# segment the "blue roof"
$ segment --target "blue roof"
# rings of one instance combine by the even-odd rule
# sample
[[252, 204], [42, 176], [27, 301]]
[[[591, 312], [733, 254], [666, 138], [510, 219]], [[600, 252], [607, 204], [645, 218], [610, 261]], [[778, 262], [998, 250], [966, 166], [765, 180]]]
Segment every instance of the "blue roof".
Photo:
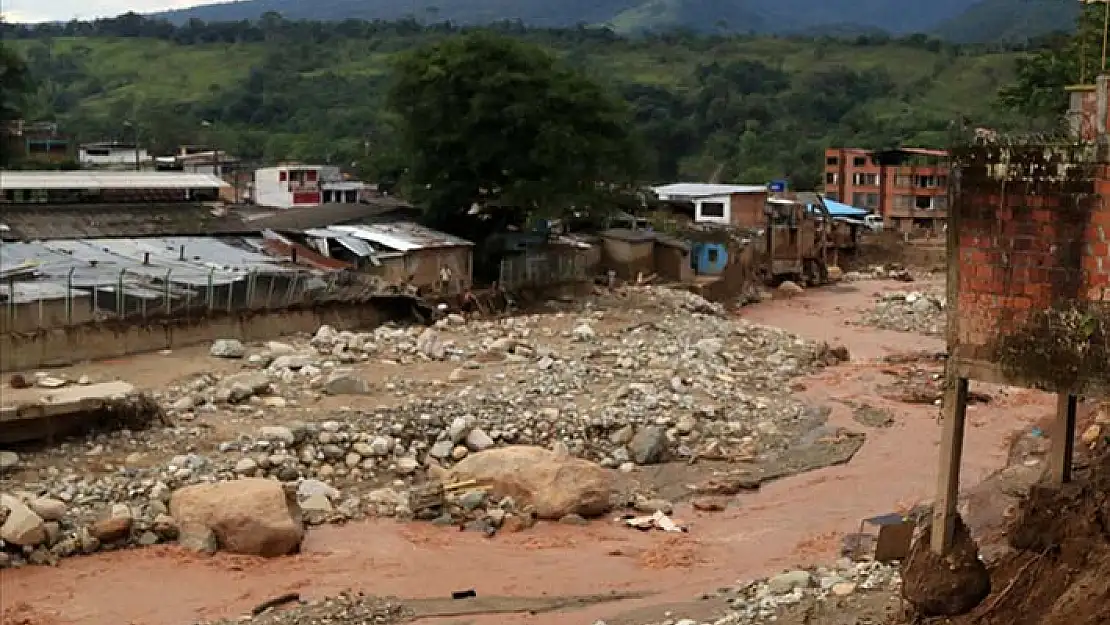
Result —
[[834, 217], [853, 217], [864, 216], [870, 214], [869, 210], [857, 208], [852, 206], [828, 199], [824, 197], [824, 203], [830, 215]]

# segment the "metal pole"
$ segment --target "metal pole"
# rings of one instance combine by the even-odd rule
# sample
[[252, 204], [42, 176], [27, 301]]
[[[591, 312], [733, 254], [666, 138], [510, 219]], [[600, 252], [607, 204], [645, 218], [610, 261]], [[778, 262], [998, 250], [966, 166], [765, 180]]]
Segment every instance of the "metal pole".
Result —
[[213, 309], [214, 305], [214, 276], [215, 268], [211, 268], [208, 278], [207, 291], [207, 307], [210, 314]]
[[14, 278], [10, 278], [8, 284], [8, 318], [9, 324], [14, 324], [15, 316], [15, 307], [16, 291]]
[[172, 301], [170, 278], [171, 280], [172, 269], [168, 269], [165, 278], [165, 288], [164, 303], [165, 313], [168, 317], [172, 311], [171, 303]]
[[124, 305], [124, 278], [126, 271], [125, 269], [121, 270], [117, 281], [116, 290], [116, 298], [117, 302], [116, 311], [117, 316], [121, 318], [125, 316]]
[[269, 279], [269, 287], [267, 293], [265, 308], [268, 310], [271, 306], [272, 299], [275, 288], [276, 280], [276, 274], [270, 274]]
[[72, 324], [73, 318], [73, 277], [76, 267], [72, 267], [68, 270], [67, 277], [66, 316], [66, 324], [68, 325]]

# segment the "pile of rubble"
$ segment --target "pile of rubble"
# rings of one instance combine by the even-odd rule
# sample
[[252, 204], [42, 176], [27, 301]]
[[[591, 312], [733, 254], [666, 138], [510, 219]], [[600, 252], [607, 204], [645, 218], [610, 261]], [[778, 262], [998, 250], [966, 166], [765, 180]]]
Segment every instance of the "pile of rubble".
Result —
[[910, 332], [933, 336], [942, 336], [946, 330], [947, 322], [947, 299], [939, 293], [915, 291], [900, 292], [883, 293], [874, 308], [852, 322], [857, 325], [862, 325], [903, 332]]
[[395, 600], [379, 598], [358, 593], [347, 592], [316, 602], [302, 602], [294, 595], [286, 596], [259, 606], [249, 615], [233, 619], [202, 623], [197, 625], [231, 625], [239, 623], [250, 623], [256, 625], [359, 625], [367, 624], [386, 625], [411, 621], [412, 614], [403, 604]]
[[[186, 485], [265, 476], [293, 485], [310, 524], [369, 516], [413, 516], [410, 491], [421, 488], [431, 471], [447, 470], [477, 452], [512, 444], [565, 449], [568, 455], [629, 473], [640, 465], [701, 458], [753, 460], [783, 451], [822, 424], [812, 411], [782, 392], [791, 379], [846, 355], [785, 332], [724, 317], [722, 308], [688, 292], [635, 286], [605, 294], [577, 311], [474, 322], [452, 314], [432, 328], [383, 326], [369, 333], [339, 332], [324, 325], [308, 341], [268, 342], [259, 350], [228, 339], [211, 345], [211, 357], [241, 361], [242, 371], [228, 375], [205, 373], [155, 396], [166, 406], [170, 425], [144, 431], [122, 430], [70, 441], [19, 460], [5, 455], [9, 476], [0, 475], [0, 492], [10, 492], [47, 526], [43, 540], [8, 552], [5, 562], [44, 561], [121, 542], [150, 544], [174, 538], [166, 517], [170, 493]], [[514, 512], [514, 502], [485, 498], [454, 502], [434, 517], [463, 523]], [[314, 406], [327, 396], [341, 396], [352, 405], [323, 412]], [[444, 380], [418, 375], [429, 363], [450, 363]], [[365, 378], [358, 368], [384, 365], [397, 374]], [[98, 525], [108, 523], [115, 531], [104, 535]], [[234, 436], [213, 439], [214, 430]]]
[[[898, 593], [901, 583], [897, 564], [890, 565], [877, 562], [854, 562], [848, 559], [841, 559], [832, 567], [821, 567], [809, 570], [801, 569], [789, 571], [768, 578], [718, 590], [713, 596], [727, 600], [730, 607], [727, 613], [708, 621], [681, 618], [680, 614], [662, 622], [649, 625], [749, 625], [780, 622], [784, 611], [810, 607], [814, 605], [848, 600], [854, 596], [872, 593], [893, 596]], [[604, 625], [603, 620], [593, 625]]]

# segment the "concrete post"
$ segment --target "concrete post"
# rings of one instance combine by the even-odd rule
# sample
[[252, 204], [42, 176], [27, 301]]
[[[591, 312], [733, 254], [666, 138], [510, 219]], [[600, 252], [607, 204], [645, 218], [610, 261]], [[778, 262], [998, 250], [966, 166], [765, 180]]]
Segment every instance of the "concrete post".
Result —
[[931, 530], [931, 549], [939, 555], [945, 555], [951, 547], [954, 536], [959, 492], [960, 467], [962, 455], [969, 384], [968, 378], [955, 378], [945, 393], [943, 411], [943, 428], [940, 446], [940, 457], [936, 499], [933, 511], [933, 522]]

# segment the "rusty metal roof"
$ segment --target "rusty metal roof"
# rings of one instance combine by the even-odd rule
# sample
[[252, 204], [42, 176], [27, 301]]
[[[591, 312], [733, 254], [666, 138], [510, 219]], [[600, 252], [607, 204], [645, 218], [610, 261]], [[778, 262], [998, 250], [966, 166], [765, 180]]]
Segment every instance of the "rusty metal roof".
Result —
[[107, 237], [175, 236], [222, 234], [242, 234], [259, 231], [258, 227], [245, 222], [237, 216], [215, 214], [212, 208], [200, 203], [123, 204], [52, 204], [6, 205], [0, 213], [0, 240], [18, 241]]
[[371, 223], [378, 220], [403, 219], [413, 219], [419, 215], [419, 211], [406, 202], [393, 198], [385, 197], [375, 199], [368, 203], [339, 203], [300, 208], [259, 210], [251, 209], [240, 211], [243, 218], [257, 230], [298, 231], [350, 223]]

